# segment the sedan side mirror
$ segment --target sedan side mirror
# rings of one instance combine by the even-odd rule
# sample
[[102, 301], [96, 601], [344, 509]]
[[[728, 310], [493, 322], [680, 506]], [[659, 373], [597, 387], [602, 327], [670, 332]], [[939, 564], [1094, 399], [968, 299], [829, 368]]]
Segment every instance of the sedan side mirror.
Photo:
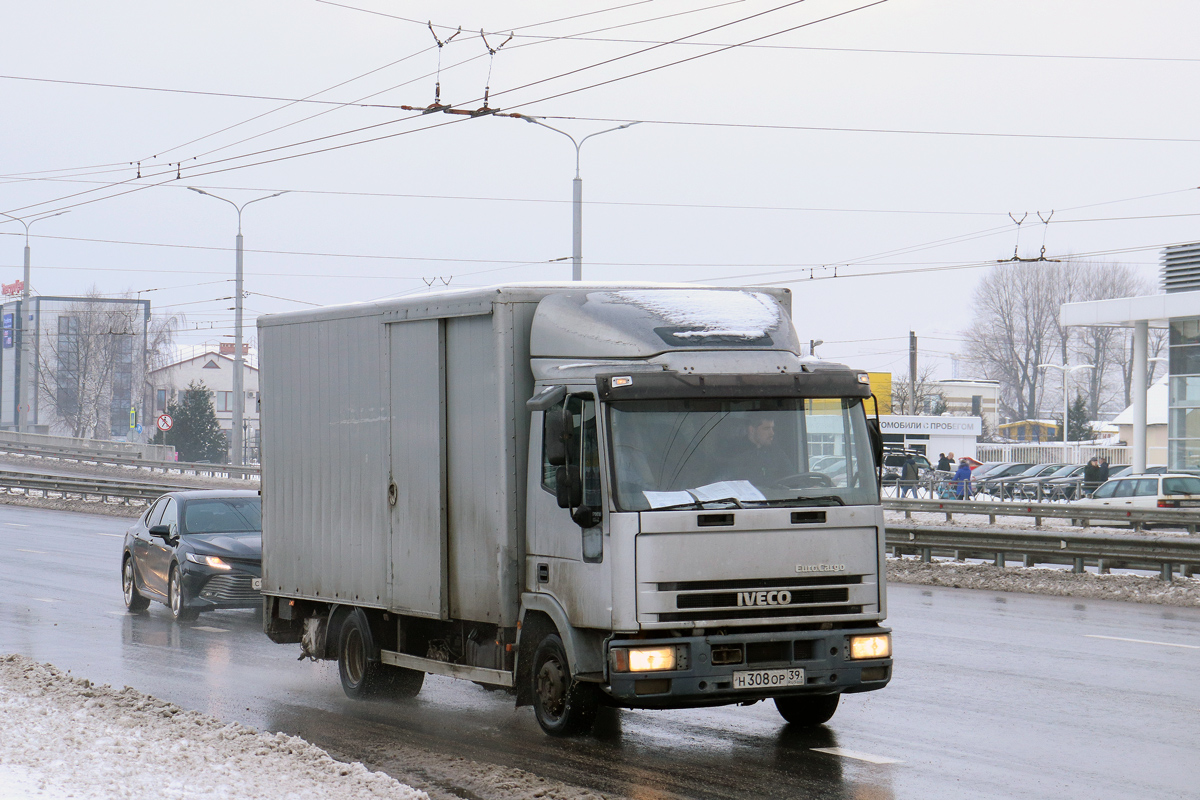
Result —
[[156, 525], [149, 528], [149, 535], [154, 538], [160, 538], [166, 541], [171, 537], [171, 530], [169, 525]]

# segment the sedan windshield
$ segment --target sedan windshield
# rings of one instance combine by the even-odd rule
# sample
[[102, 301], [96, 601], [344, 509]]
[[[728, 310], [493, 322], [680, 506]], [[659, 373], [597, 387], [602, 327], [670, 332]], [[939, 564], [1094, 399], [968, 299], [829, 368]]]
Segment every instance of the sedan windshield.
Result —
[[183, 510], [182, 533], [216, 533], [257, 532], [261, 531], [261, 499], [257, 497], [234, 497], [230, 498], [206, 498], [187, 501]]
[[609, 410], [617, 505], [621, 510], [655, 510], [710, 506], [794, 506], [870, 504], [879, 501], [863, 406], [858, 399], [786, 399], [738, 400], [650, 400], [613, 403]]

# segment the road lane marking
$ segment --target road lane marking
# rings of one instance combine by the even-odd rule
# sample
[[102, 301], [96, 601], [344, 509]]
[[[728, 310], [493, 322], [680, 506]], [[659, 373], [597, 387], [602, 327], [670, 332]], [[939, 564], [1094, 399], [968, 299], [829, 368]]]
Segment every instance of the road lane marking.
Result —
[[208, 626], [193, 626], [192, 629], [197, 630], [216, 633], [223, 633], [228, 632], [228, 629], [224, 629]]
[[814, 751], [876, 764], [892, 764], [905, 763], [900, 760], [882, 756], [878, 756], [854, 751], [839, 747], [830, 747], [828, 748], [810, 748]]
[[51, 603], [55, 603], [60, 602], [60, 600], [51, 598], [30, 598], [40, 602]]
[[97, 535], [112, 537], [120, 538], [124, 538], [124, 534], [117, 534], [97, 532], [96, 531]]
[[30, 527], [29, 525], [25, 524], [6, 522], [5, 525], [17, 527]]
[[1092, 638], [1157, 645], [1190, 649], [1200, 649], [1200, 645], [1192, 645], [1145, 640], [1129, 638], [1100, 635], [1083, 635], [1087, 638]]
[[25, 549], [17, 548], [17, 552], [22, 552], [34, 554], [46, 554], [46, 551], [41, 551], [29, 549]]

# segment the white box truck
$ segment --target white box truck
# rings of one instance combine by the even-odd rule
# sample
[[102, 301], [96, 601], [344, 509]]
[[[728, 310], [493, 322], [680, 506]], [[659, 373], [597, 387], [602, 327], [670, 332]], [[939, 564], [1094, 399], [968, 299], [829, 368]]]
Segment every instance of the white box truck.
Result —
[[428, 672], [508, 688], [552, 736], [587, 732], [599, 707], [682, 708], [771, 700], [793, 725], [823, 724], [835, 712], [840, 695], [883, 688], [891, 678], [891, 642], [885, 619], [884, 528], [878, 490], [879, 431], [866, 373], [801, 356], [786, 290], [574, 283], [499, 286], [267, 316], [258, 319], [261, 365], [264, 630], [277, 643], [296, 643], [312, 659], [336, 659], [346, 694], [414, 696]]

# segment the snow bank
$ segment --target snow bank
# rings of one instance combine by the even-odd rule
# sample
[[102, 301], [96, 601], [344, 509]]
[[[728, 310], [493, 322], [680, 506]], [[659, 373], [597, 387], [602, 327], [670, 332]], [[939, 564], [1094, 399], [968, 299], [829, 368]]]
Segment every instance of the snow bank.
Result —
[[1082, 598], [1126, 601], [1184, 607], [1200, 607], [1200, 580], [1193, 578], [1177, 578], [1169, 583], [1154, 577], [1126, 574], [1074, 573], [1068, 570], [1049, 567], [1008, 567], [937, 560], [926, 564], [915, 558], [889, 558], [887, 562], [887, 578], [889, 582]]
[[259, 732], [238, 723], [230, 723], [153, 698], [127, 687], [120, 691], [73, 677], [21, 655], [0, 656], [0, 800], [62, 800], [69, 797], [108, 800], [153, 797], [175, 800], [358, 800], [363, 797], [396, 800], [429, 800], [427, 795], [360, 764], [336, 762], [326, 752], [297, 737]]

